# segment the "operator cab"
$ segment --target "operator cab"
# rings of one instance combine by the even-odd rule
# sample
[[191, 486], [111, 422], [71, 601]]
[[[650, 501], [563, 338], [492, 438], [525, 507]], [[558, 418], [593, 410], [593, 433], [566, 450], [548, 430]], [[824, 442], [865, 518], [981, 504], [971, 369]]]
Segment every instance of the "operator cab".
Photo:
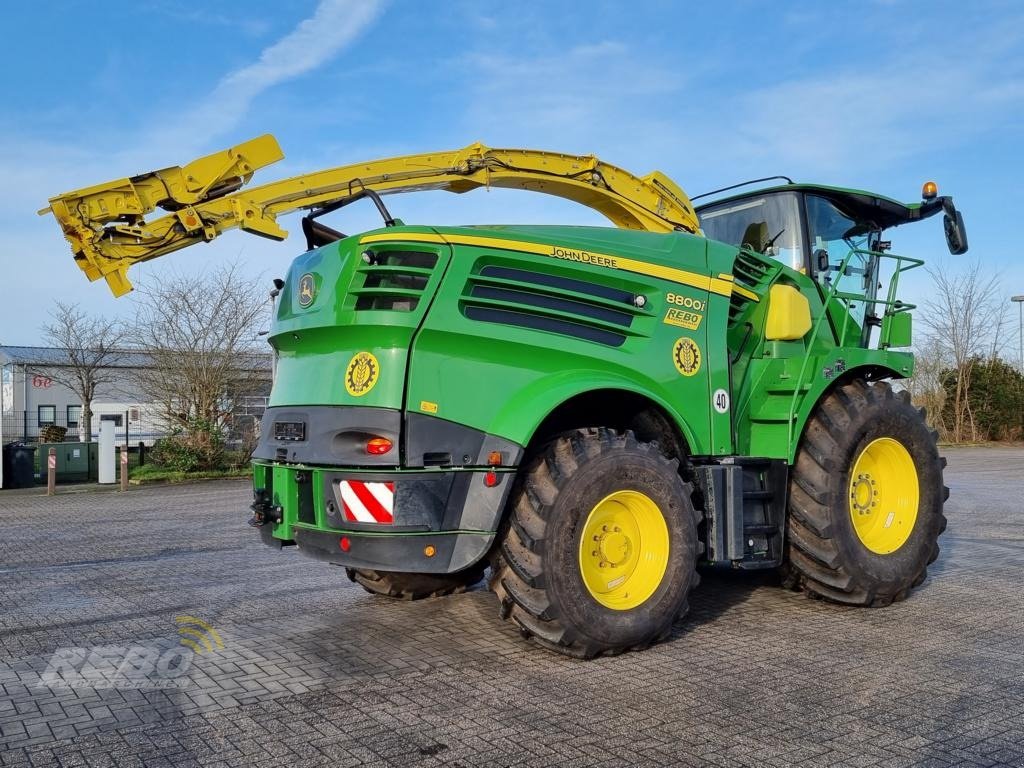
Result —
[[881, 278], [879, 257], [890, 245], [880, 238], [884, 229], [931, 216], [941, 210], [945, 212], [947, 241], [951, 254], [966, 253], [967, 244], [962, 217], [953, 207], [951, 198], [938, 197], [934, 185], [926, 185], [923, 203], [909, 205], [871, 193], [819, 185], [799, 184], [778, 176], [788, 184], [743, 193], [700, 205], [696, 209], [703, 231], [708, 238], [766, 255], [813, 279], [824, 297], [832, 290], [842, 296], [851, 318], [862, 331], [861, 344], [868, 346], [871, 325], [878, 323], [874, 310]]

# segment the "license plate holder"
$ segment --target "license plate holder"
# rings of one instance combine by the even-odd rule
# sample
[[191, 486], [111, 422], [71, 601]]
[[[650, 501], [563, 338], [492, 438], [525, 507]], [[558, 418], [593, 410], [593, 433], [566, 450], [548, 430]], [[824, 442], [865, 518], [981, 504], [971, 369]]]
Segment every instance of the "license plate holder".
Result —
[[283, 441], [296, 442], [305, 440], [305, 422], [279, 421], [274, 421], [274, 439]]

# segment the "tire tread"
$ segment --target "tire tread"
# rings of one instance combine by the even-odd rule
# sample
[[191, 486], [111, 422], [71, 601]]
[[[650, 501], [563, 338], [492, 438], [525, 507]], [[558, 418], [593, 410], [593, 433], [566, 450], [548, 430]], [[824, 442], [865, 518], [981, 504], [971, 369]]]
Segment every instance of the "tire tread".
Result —
[[454, 574], [425, 574], [398, 572], [389, 572], [364, 569], [345, 568], [349, 579], [358, 584], [366, 591], [375, 595], [409, 601], [461, 593], [480, 582], [484, 576], [484, 565], [479, 565]]
[[[492, 558], [489, 586], [499, 599], [499, 614], [516, 624], [523, 636], [546, 648], [575, 658], [588, 659], [600, 655], [614, 655], [629, 650], [640, 650], [665, 637], [671, 630], [672, 623], [686, 613], [686, 602], [669, 624], [641, 642], [627, 647], [605, 647], [574, 632], [560, 621], [545, 590], [543, 552], [548, 523], [547, 512], [556, 500], [560, 490], [583, 465], [607, 453], [627, 448], [652, 451], [674, 474], [678, 472], [678, 461], [664, 456], [654, 444], [638, 442], [631, 431], [617, 432], [604, 427], [578, 430], [558, 437], [542, 449], [521, 471], [521, 492], [513, 491], [512, 502], [502, 541]], [[684, 483], [687, 498], [692, 492], [692, 485]], [[698, 579], [694, 570], [690, 586], [695, 586]]]
[[[808, 421], [801, 446], [791, 474], [786, 546], [787, 560], [781, 571], [783, 585], [814, 597], [842, 604], [879, 607], [905, 599], [909, 590], [925, 582], [928, 566], [937, 558], [939, 550], [937, 543], [917, 570], [909, 575], [906, 586], [887, 589], [862, 585], [857, 577], [842, 561], [835, 536], [840, 535], [827, 505], [834, 476], [840, 472], [836, 459], [840, 452], [838, 437], [866, 413], [881, 407], [899, 407], [923, 420], [923, 411], [912, 407], [906, 392], [895, 393], [887, 382], [868, 384], [860, 378], [838, 387], [823, 400]], [[939, 511], [939, 533], [946, 529], [946, 519]], [[929, 431], [934, 446], [938, 435]], [[948, 495], [948, 489], [943, 486], [943, 501]], [[945, 458], [938, 465], [945, 468]]]

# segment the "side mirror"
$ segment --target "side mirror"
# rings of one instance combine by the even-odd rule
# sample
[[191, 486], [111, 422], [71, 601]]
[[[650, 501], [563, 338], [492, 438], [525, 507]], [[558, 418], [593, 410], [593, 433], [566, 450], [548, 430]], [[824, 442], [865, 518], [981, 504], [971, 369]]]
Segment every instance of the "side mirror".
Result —
[[816, 267], [818, 272], [829, 272], [829, 255], [827, 251], [823, 249], [818, 249], [814, 251], [814, 257], [816, 261]]
[[954, 209], [952, 210], [947, 210], [944, 215], [944, 227], [945, 235], [949, 251], [953, 255], [962, 255], [968, 251], [968, 243], [965, 226], [962, 214], [958, 211]]

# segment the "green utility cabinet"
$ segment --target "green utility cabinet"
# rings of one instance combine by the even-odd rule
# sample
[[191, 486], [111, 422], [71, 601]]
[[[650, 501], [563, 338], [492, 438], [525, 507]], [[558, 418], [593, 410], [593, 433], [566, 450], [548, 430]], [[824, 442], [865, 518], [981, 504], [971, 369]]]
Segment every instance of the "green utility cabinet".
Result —
[[46, 482], [47, 462], [50, 448], [54, 448], [56, 456], [56, 483], [62, 483], [83, 482], [97, 479], [98, 457], [98, 443], [66, 442], [62, 443], [40, 443], [37, 453], [41, 481]]

